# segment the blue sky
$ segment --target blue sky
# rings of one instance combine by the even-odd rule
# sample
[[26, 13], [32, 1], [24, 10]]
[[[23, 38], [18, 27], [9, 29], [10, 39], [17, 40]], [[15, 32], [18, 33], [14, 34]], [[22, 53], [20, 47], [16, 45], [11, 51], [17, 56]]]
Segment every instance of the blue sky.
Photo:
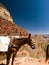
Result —
[[47, 33], [49, 34], [49, 0], [0, 0], [0, 1], [9, 11], [10, 12], [13, 19], [15, 23], [25, 29], [30, 33], [37, 33], [35, 34], [40, 33], [38, 34], [42, 33], [44, 34], [44, 33], [48, 34]]

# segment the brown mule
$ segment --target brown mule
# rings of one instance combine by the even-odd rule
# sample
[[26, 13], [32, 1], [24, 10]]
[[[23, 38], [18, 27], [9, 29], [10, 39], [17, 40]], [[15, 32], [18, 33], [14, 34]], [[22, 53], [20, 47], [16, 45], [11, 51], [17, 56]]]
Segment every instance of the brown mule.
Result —
[[46, 58], [45, 62], [47, 62], [49, 58], [49, 45], [48, 43], [46, 50]]
[[30, 33], [29, 36], [26, 38], [17, 38], [19, 39], [13, 38], [12, 42], [9, 46], [7, 54], [7, 64], [5, 65], [9, 65], [11, 55], [13, 52], [12, 63], [11, 65], [13, 65], [14, 59], [18, 50], [19, 50], [21, 46], [27, 43], [33, 50], [35, 48], [35, 44], [33, 44], [32, 38]]

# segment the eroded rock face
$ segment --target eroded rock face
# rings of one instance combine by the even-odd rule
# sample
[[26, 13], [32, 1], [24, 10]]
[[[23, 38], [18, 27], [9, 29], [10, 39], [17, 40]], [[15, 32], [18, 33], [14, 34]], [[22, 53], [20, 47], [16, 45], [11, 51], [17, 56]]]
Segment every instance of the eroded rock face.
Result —
[[10, 15], [9, 11], [5, 8], [4, 8], [2, 4], [0, 4], [0, 17], [2, 17], [7, 20], [10, 21], [14, 22], [13, 21], [13, 20], [11, 16]]
[[8, 35], [9, 36], [13, 36], [17, 35], [22, 36], [27, 36], [28, 34], [25, 30], [16, 25], [10, 21], [8, 21], [2, 18], [0, 18], [0, 36], [4, 36], [2, 35], [7, 36]]
[[12, 17], [10, 15], [9, 11], [7, 11], [7, 10], [1, 3], [0, 5], [0, 36], [16, 36], [14, 35], [25, 36], [29, 34], [25, 31], [25, 30], [18, 26], [14, 23]]

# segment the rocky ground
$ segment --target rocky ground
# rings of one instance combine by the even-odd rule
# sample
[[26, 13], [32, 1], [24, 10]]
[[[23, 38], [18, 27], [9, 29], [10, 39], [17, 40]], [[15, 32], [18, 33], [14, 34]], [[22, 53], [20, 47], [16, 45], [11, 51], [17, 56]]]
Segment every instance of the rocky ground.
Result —
[[[28, 57], [19, 57], [15, 58], [14, 65], [49, 65], [48, 61], [47, 63], [45, 63], [45, 59], [43, 58], [38, 59], [36, 58], [31, 58], [27, 56]], [[6, 60], [2, 60], [4, 61], [0, 61], [0, 64], [6, 64]], [[9, 65], [10, 65], [10, 64], [9, 63]]]

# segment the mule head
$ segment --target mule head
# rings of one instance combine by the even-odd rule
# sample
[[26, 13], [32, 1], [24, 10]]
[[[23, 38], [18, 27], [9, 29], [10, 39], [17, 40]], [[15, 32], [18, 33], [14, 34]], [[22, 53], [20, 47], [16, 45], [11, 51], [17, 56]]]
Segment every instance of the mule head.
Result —
[[29, 44], [31, 48], [34, 49], [35, 49], [35, 45], [33, 39], [32, 41], [32, 37], [30, 33], [29, 35], [28, 42], [28, 46]]

